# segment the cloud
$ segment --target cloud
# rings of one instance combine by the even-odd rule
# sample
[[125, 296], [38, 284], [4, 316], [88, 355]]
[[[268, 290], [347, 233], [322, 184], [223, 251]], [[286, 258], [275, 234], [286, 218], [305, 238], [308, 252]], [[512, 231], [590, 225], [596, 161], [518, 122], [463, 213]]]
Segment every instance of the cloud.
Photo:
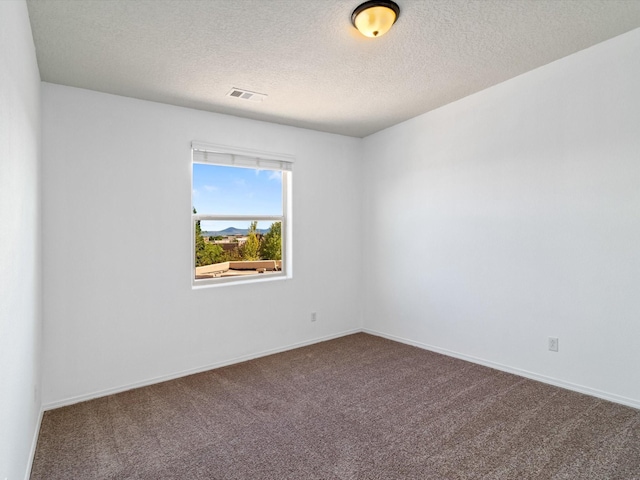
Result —
[[197, 189], [192, 189], [192, 193], [194, 197], [195, 196], [199, 195], [199, 193]]
[[271, 173], [269, 175], [268, 179], [271, 180], [281, 181], [282, 177], [282, 172], [278, 171], [271, 171]]
[[244, 179], [236, 179], [234, 182], [235, 185], [241, 187], [246, 187], [246, 183]]
[[204, 185], [204, 189], [209, 192], [219, 191], [217, 190], [219, 190], [217, 186], [208, 185]]

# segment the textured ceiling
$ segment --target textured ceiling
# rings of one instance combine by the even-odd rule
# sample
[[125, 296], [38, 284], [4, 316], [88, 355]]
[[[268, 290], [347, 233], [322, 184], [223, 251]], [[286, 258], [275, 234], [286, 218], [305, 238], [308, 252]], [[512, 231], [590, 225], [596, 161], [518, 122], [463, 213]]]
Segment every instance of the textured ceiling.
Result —
[[[27, 0], [41, 77], [44, 81], [137, 98], [343, 134], [360, 138], [640, 26], [640, 0], [396, 0], [401, 8], [400, 18], [389, 33], [377, 39], [364, 38], [350, 24], [350, 14], [360, 1], [354, 0]], [[234, 87], [265, 93], [269, 96], [260, 104], [224, 96]]]

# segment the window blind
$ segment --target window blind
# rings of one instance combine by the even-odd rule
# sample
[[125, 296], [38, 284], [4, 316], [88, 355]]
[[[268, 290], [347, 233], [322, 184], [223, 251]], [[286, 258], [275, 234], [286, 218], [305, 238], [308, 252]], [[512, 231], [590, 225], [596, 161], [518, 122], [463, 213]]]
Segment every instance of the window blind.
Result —
[[198, 163], [207, 163], [247, 168], [287, 171], [291, 171], [293, 164], [293, 157], [289, 155], [255, 151], [248, 149], [242, 149], [220, 145], [215, 145], [192, 142], [192, 148], [193, 162]]

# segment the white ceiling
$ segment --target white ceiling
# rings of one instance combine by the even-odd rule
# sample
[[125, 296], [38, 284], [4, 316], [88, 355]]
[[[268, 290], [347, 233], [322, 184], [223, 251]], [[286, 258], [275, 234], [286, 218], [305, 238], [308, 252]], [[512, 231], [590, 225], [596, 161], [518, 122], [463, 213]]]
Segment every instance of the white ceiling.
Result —
[[[640, 26], [640, 0], [396, 0], [402, 10], [397, 23], [387, 35], [376, 39], [364, 38], [351, 26], [350, 17], [359, 0], [27, 0], [42, 81], [353, 136], [360, 138]], [[232, 86], [268, 94], [262, 103], [226, 97]]]

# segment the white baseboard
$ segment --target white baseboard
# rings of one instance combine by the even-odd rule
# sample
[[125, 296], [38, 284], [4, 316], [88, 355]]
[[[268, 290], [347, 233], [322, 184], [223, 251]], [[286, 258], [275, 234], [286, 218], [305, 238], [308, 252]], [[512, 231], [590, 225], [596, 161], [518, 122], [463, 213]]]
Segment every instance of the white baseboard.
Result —
[[362, 331], [366, 333], [420, 348], [492, 368], [552, 385], [585, 394], [620, 404], [634, 408], [640, 409], [640, 401], [580, 385], [513, 367], [490, 361], [464, 354], [427, 344], [411, 340], [375, 330], [364, 328]]
[[34, 435], [25, 480], [29, 480], [36, 450], [38, 437], [43, 417], [45, 411], [97, 398], [178, 378], [247, 361], [266, 356], [291, 350], [298, 348], [349, 335], [362, 332], [449, 356], [552, 385], [610, 401], [634, 408], [640, 409], [640, 401], [557, 379], [464, 354], [379, 331], [367, 328], [357, 328], [330, 335], [316, 338], [277, 348], [262, 351], [203, 366], [118, 387], [78, 396], [42, 405]]
[[41, 405], [38, 418], [34, 432], [27, 467], [26, 465], [25, 480], [30, 480], [31, 472], [35, 455], [38, 440], [42, 422], [45, 409]]
[[[479, 358], [379, 331], [367, 328], [357, 328], [330, 335], [316, 338], [277, 348], [267, 350], [226, 360], [203, 366], [117, 387], [68, 398], [43, 405], [41, 412], [73, 404], [171, 380], [198, 373], [239, 363], [270, 355], [361, 332], [366, 333], [467, 361], [563, 388], [635, 408], [640, 410], [640, 400], [633, 399], [554, 378], [491, 361]], [[37, 439], [37, 431], [33, 447], [34, 452]], [[42, 421], [42, 412], [38, 420]]]
[[357, 328], [326, 336], [319, 337], [301, 342], [238, 357], [191, 369], [186, 370], [133, 383], [77, 396], [71, 397], [61, 400], [48, 403], [43, 405], [43, 411], [50, 410], [118, 393], [167, 381], [210, 370], [227, 366], [294, 349], [330, 340], [352, 334], [362, 332], [362, 328]]

